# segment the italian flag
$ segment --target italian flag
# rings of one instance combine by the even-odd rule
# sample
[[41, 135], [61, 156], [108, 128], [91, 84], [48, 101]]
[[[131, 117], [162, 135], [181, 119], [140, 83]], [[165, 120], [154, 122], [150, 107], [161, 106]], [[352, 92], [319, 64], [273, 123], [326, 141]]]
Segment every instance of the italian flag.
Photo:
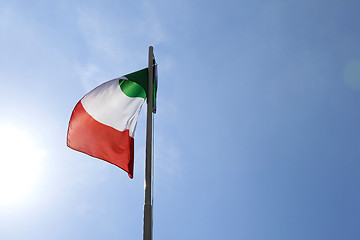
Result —
[[117, 166], [124, 170], [128, 173], [130, 178], [133, 178], [134, 158], [134, 137], [138, 116], [142, 106], [146, 98], [148, 72], [146, 68], [139, 71], [108, 81], [97, 87], [84, 96], [77, 104], [72, 113], [69, 124], [67, 138], [67, 145], [71, 148], [97, 158], [104, 160]]

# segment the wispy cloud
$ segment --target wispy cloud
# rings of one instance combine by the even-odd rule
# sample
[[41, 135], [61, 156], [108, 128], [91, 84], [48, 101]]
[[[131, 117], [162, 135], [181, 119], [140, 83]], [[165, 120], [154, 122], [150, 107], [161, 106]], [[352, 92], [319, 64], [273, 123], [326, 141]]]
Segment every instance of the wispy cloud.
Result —
[[160, 182], [169, 184], [173, 181], [179, 180], [183, 175], [183, 167], [181, 163], [181, 153], [180, 149], [176, 146], [174, 142], [168, 139], [166, 139], [161, 135], [156, 135], [155, 149], [155, 173], [156, 179], [160, 179]]
[[88, 47], [88, 52], [89, 58], [93, 58], [95, 55], [99, 62], [93, 63], [100, 66], [106, 65], [115, 68], [115, 66], [125, 70], [144, 67], [146, 64], [147, 55], [146, 53], [148, 45], [154, 45], [162, 42], [166, 40], [166, 35], [158, 18], [154, 10], [150, 9], [151, 5], [145, 2], [143, 9], [140, 14], [130, 17], [127, 14], [122, 21], [117, 21], [114, 25], [114, 16], [101, 14], [98, 9], [85, 6], [81, 6], [77, 7], [78, 20], [77, 23], [79, 28], [82, 33], [84, 40]]
[[146, 0], [145, 2], [144, 0], [143, 7], [144, 17], [141, 22], [141, 30], [143, 35], [147, 38], [150, 43], [156, 45], [167, 41], [168, 37], [164, 29], [164, 27], [158, 15], [157, 9], [154, 6], [151, 1]]
[[98, 12], [94, 9], [82, 7], [77, 8], [78, 19], [77, 23], [79, 28], [82, 33], [86, 43], [90, 47], [89, 51], [95, 51], [107, 57], [113, 58], [118, 57], [119, 48], [115, 39], [117, 34], [114, 34], [114, 27], [110, 25], [106, 16], [100, 16]]
[[90, 63], [86, 64], [88, 65], [82, 66], [78, 66], [77, 71], [78, 74], [80, 79], [81, 79], [82, 84], [84, 87], [86, 91], [90, 91], [98, 82], [98, 78], [97, 78], [96, 74], [99, 73], [99, 67], [94, 64]]

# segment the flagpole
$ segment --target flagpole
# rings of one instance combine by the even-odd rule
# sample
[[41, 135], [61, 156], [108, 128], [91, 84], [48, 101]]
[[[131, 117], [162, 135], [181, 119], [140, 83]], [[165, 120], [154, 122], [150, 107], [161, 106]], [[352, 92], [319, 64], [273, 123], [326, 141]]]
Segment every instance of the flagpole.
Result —
[[152, 125], [153, 91], [153, 47], [151, 46], [149, 47], [148, 70], [148, 80], [147, 113], [147, 118], [146, 141], [146, 150], [145, 173], [145, 194], [144, 215], [144, 223], [143, 236], [143, 240], [152, 240], [152, 211], [153, 213], [152, 206]]

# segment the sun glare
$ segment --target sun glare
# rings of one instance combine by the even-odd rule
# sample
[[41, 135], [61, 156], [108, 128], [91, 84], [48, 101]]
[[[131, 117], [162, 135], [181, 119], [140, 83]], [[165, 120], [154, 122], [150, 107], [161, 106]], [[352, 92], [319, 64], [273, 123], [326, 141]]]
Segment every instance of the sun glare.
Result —
[[6, 205], [25, 200], [32, 192], [38, 179], [40, 172], [40, 159], [45, 155], [45, 151], [38, 147], [32, 138], [24, 132], [11, 126], [0, 126], [0, 205]]

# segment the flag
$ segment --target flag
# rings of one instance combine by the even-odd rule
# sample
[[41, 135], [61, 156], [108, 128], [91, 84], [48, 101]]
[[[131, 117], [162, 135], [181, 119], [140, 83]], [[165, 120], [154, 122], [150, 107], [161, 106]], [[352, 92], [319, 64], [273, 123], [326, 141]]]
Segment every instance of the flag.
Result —
[[158, 75], [157, 64], [155, 60], [155, 57], [154, 60], [154, 64], [153, 68], [154, 74], [154, 78], [153, 95], [153, 109], [152, 107], [153, 113], [156, 113], [156, 98], [158, 83]]
[[148, 73], [148, 69], [146, 68], [139, 71], [106, 82], [97, 87], [84, 96], [76, 105], [72, 113], [69, 124], [67, 138], [67, 145], [71, 148], [97, 158], [104, 160], [117, 166], [124, 170], [128, 173], [130, 178], [133, 178], [134, 158], [134, 137], [138, 116], [146, 97]]

